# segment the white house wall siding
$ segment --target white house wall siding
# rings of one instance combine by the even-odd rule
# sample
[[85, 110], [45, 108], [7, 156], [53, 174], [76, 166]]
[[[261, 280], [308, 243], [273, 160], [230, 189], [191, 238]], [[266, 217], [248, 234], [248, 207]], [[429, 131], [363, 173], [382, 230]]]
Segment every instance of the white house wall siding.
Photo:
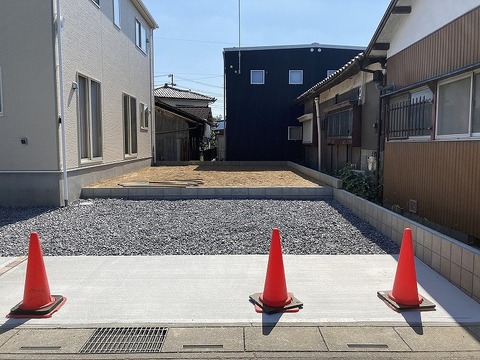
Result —
[[138, 19], [147, 30], [149, 28], [130, 0], [120, 0], [120, 29], [113, 23], [113, 1], [100, 1], [100, 9], [92, 0], [61, 0], [61, 11], [64, 18], [63, 37], [64, 76], [66, 107], [65, 117], [67, 122], [67, 163], [69, 169], [85, 165], [80, 163], [77, 120], [77, 91], [72, 90], [71, 84], [76, 81], [79, 74], [93, 79], [101, 84], [102, 109], [103, 165], [124, 160], [123, 131], [123, 109], [122, 94], [125, 93], [137, 99], [137, 135], [138, 149], [137, 158], [151, 157], [151, 127], [146, 131], [140, 129], [140, 116], [138, 108], [141, 101], [151, 109], [149, 48], [146, 55], [135, 44], [135, 20]]
[[400, 0], [397, 5], [412, 5], [411, 13], [405, 17], [405, 21], [401, 24], [390, 44], [390, 48], [387, 56], [391, 57], [401, 51], [420, 40], [459, 17], [479, 6], [480, 6], [479, 0], [444, 1], [446, 0]]
[[[144, 17], [143, 4], [138, 0], [119, 0], [121, 19], [119, 27], [113, 23], [113, 0], [100, 0], [100, 7], [93, 0], [60, 0], [60, 9], [62, 18], [63, 98], [65, 109], [63, 121], [66, 127], [66, 159], [68, 178], [68, 199], [63, 198], [61, 127], [58, 120], [61, 99], [58, 95], [58, 52], [55, 23], [57, 0], [1, 0], [0, 5], [0, 66], [2, 66], [4, 115], [0, 117], [0, 150], [7, 155], [0, 158], [0, 205], [63, 205], [79, 198], [82, 186], [151, 164], [153, 122], [151, 118], [149, 129], [140, 129], [140, 103], [146, 104], [149, 109], [153, 109], [152, 92], [152, 74], [149, 43], [146, 54], [135, 45], [135, 20], [139, 21], [146, 30], [147, 39], [157, 25], [153, 19]], [[80, 74], [101, 84], [102, 157], [89, 162], [81, 159], [79, 143], [78, 91], [74, 88]], [[123, 105], [122, 96], [125, 92], [137, 100], [137, 153], [130, 157], [124, 156]], [[21, 138], [28, 138], [28, 145], [21, 144]]]
[[[39, 6], [33, 7], [31, 1], [25, 0], [3, 0], [0, 4], [0, 66], [2, 66], [3, 114], [0, 120], [0, 171], [54, 171], [59, 169], [58, 162], [58, 140], [56, 136], [58, 125], [56, 112], [54, 47], [52, 43], [53, 21], [51, 0], [39, 0]], [[28, 140], [27, 144], [20, 143], [22, 138]], [[22, 13], [21, 22], [15, 14]]]

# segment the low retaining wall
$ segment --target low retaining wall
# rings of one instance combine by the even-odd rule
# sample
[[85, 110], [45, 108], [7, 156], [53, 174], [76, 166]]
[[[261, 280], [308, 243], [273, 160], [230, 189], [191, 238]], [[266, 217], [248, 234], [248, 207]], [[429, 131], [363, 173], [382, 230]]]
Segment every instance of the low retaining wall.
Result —
[[[341, 189], [341, 181], [339, 186], [333, 186], [333, 197], [347, 207], [363, 220], [369, 223], [382, 233], [401, 245], [404, 228], [411, 228], [415, 251], [415, 256], [421, 260], [467, 294], [480, 303], [480, 251], [472, 247], [418, 223]], [[327, 183], [328, 179], [326, 175], [293, 163], [292, 167], [308, 175]]]
[[303, 173], [308, 176], [320, 181], [327, 185], [337, 189], [341, 189], [342, 187], [342, 180], [306, 167], [303, 166], [292, 162], [287, 162], [287, 165], [294, 169]]
[[347, 207], [363, 220], [368, 222], [384, 234], [399, 244], [401, 244], [404, 229], [408, 227], [412, 229], [412, 235], [415, 251], [415, 256], [432, 268], [476, 301], [480, 303], [480, 251], [472, 247], [386, 209], [343, 190], [334, 188], [333, 193], [335, 199]]
[[89, 188], [87, 187], [82, 189], [82, 198], [124, 198], [140, 200], [141, 199], [156, 199], [175, 200], [198, 199], [266, 199], [291, 200], [295, 199], [306, 200], [317, 200], [329, 198], [333, 197], [333, 191], [331, 187], [258, 187], [251, 188], [241, 187], [211, 187], [167, 188], [153, 187], [149, 188], [145, 187], [133, 188]]

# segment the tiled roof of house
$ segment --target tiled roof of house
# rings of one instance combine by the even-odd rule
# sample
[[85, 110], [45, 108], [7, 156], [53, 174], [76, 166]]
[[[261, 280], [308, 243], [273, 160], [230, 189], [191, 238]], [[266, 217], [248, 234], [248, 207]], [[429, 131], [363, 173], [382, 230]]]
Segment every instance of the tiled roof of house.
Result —
[[210, 107], [195, 107], [179, 106], [178, 108], [193, 115], [197, 117], [205, 120], [208, 121], [212, 118], [211, 109]]
[[163, 109], [182, 117], [186, 120], [195, 123], [202, 124], [207, 123], [207, 120], [201, 118], [191, 113], [184, 110], [183, 109], [163, 102], [157, 98], [156, 100], [155, 98], [155, 106]]
[[154, 89], [154, 96], [160, 98], [177, 99], [200, 100], [211, 102], [215, 102], [216, 100], [215, 98], [200, 94], [189, 90], [177, 88], [167, 84], [165, 85]]
[[359, 71], [362, 63], [364, 59], [364, 53], [362, 52], [356, 56], [344, 65], [329, 76], [324, 79], [306, 91], [297, 98], [297, 102], [304, 99], [320, 90], [324, 87], [328, 85], [333, 86], [338, 82], [343, 81], [343, 76], [346, 75], [350, 76], [350, 71]]

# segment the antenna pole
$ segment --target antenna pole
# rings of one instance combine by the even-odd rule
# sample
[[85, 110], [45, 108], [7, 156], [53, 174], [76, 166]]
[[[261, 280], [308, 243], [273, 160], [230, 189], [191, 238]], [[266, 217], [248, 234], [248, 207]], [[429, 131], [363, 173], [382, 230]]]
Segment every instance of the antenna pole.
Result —
[[238, 74], [242, 73], [241, 72], [241, 49], [240, 51], [241, 45], [241, 0], [238, 0], [238, 49], [239, 47], [238, 54]]

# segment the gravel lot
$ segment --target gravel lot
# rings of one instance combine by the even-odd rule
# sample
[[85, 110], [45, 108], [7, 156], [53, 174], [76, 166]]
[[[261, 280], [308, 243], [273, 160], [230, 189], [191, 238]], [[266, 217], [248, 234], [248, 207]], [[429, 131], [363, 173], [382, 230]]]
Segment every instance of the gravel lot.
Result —
[[22, 208], [0, 207], [0, 256], [19, 256], [27, 254], [29, 233], [34, 230], [39, 233], [44, 255], [61, 256], [86, 255], [93, 256], [116, 255], [163, 255], [268, 254], [272, 228], [279, 227], [284, 254], [383, 254], [398, 253], [399, 249], [396, 244], [335, 200], [329, 201], [232, 200], [195, 200], [173, 201], [160, 200], [142, 201], [107, 199], [81, 200], [65, 208]]

